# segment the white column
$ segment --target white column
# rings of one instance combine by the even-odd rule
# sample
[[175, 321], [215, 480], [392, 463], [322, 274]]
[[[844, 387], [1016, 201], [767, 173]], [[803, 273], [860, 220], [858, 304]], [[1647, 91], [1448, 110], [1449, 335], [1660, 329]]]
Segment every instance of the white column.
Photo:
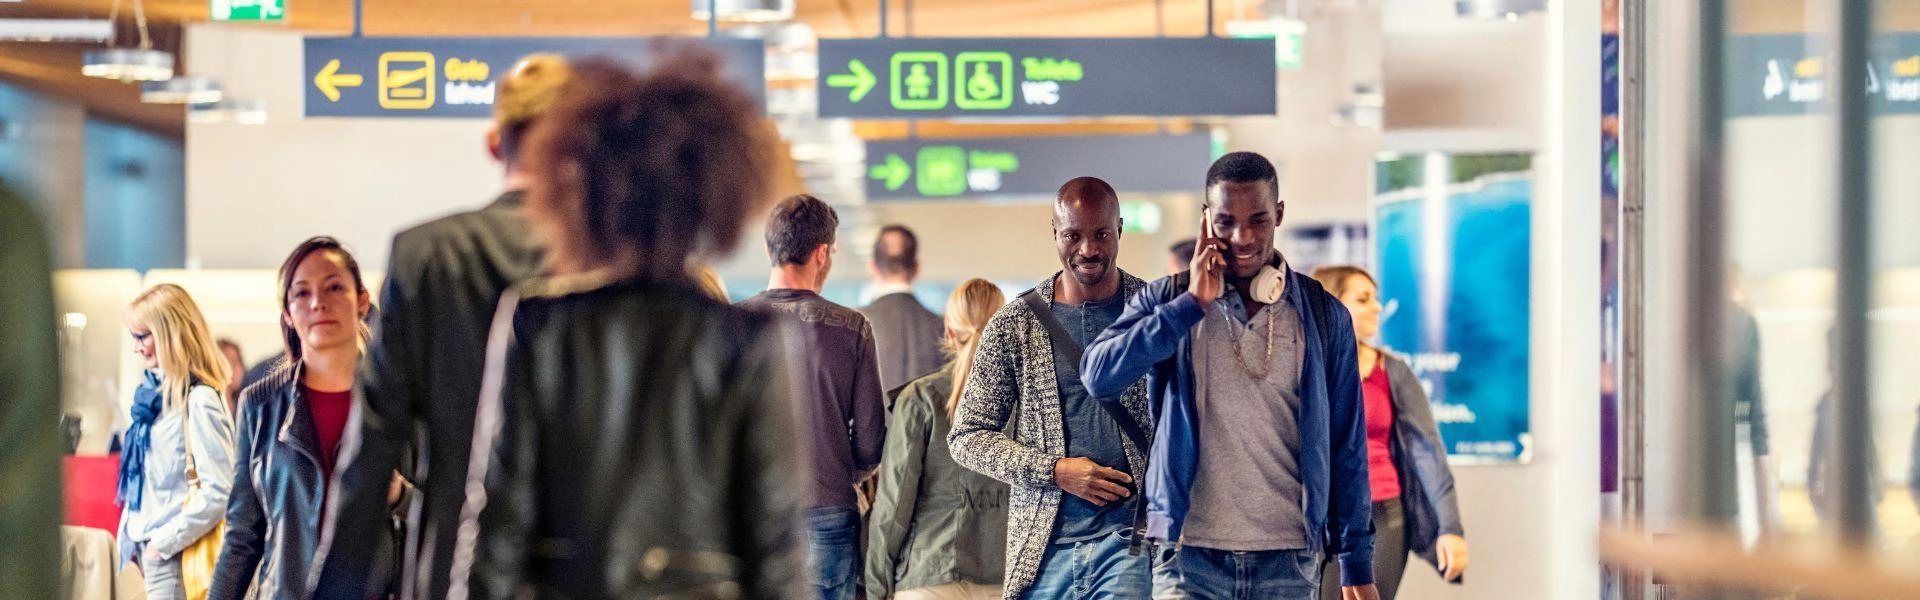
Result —
[[1540, 450], [1536, 457], [1549, 472], [1549, 530], [1541, 533], [1542, 549], [1548, 553], [1552, 598], [1582, 599], [1599, 598], [1600, 569], [1594, 540], [1600, 516], [1599, 456], [1600, 286], [1600, 17], [1600, 0], [1557, 0], [1551, 3], [1545, 57], [1546, 137], [1539, 160], [1540, 184], [1533, 224], [1533, 421]]

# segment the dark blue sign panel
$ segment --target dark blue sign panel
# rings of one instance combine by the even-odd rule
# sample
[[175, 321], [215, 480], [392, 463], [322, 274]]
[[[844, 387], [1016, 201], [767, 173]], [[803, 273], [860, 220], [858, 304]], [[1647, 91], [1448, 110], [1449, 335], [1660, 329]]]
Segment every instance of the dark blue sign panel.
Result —
[[1425, 389], [1449, 455], [1464, 462], [1525, 462], [1530, 459], [1529, 392], [1531, 221], [1532, 178], [1528, 154], [1456, 155], [1430, 153], [1385, 159], [1377, 164], [1379, 194], [1375, 200], [1379, 296], [1386, 308], [1381, 315], [1380, 344], [1408, 361]]
[[[1831, 109], [1831, 97], [1836, 84], [1831, 65], [1835, 52], [1828, 37], [1796, 34], [1734, 36], [1729, 40], [1728, 109], [1730, 116], [1767, 116], [1800, 115]], [[1867, 88], [1861, 92], [1872, 97], [1871, 109], [1877, 114], [1920, 114], [1920, 32], [1876, 35], [1870, 46]]]
[[819, 116], [890, 119], [935, 118], [1270, 115], [1277, 111], [1275, 40], [1198, 38], [1088, 39], [1007, 39], [887, 38], [820, 41]]
[[[391, 117], [490, 118], [498, 80], [522, 57], [546, 51], [575, 57], [607, 56], [644, 68], [648, 61], [654, 38], [383, 38], [310, 38], [305, 40], [305, 115], [309, 117]], [[759, 40], [705, 39], [701, 41], [725, 56], [727, 77], [758, 98], [765, 98], [764, 49]]]
[[871, 142], [867, 144], [867, 196], [872, 201], [989, 196], [1053, 196], [1064, 182], [1079, 176], [1098, 176], [1123, 193], [1200, 192], [1211, 160], [1211, 138], [1204, 134], [1178, 135], [1043, 137]]

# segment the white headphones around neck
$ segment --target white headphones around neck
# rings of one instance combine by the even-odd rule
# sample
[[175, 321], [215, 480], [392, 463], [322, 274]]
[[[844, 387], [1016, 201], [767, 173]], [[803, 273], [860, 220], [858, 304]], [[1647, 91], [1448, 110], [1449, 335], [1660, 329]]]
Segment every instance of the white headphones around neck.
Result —
[[1270, 265], [1265, 265], [1251, 281], [1251, 296], [1254, 300], [1263, 304], [1274, 304], [1279, 302], [1285, 290], [1286, 280], [1285, 271]]

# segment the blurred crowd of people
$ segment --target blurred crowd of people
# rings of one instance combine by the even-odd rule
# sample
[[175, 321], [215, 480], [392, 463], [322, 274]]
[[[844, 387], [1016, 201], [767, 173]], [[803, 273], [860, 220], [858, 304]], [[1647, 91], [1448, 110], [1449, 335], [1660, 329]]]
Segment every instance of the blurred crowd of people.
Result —
[[[1194, 178], [1206, 192], [1195, 240], [1175, 250], [1169, 276], [1146, 280], [1117, 267], [1122, 225], [1116, 190], [1095, 177], [1066, 180], [1054, 201], [1050, 230], [1060, 270], [1013, 296], [982, 278], [961, 282], [938, 313], [915, 299], [920, 240], [903, 224], [880, 229], [868, 267], [879, 298], [856, 310], [819, 295], [834, 266], [841, 220], [828, 201], [802, 194], [769, 203], [763, 122], [754, 99], [722, 80], [719, 59], [698, 47], [672, 47], [644, 71], [601, 60], [532, 55], [501, 79], [489, 149], [504, 167], [503, 191], [490, 205], [413, 227], [395, 236], [379, 309], [350, 248], [322, 236], [296, 246], [277, 270], [283, 356], [249, 379], [233, 344], [216, 341], [190, 294], [174, 284], [150, 288], [128, 307], [126, 325], [145, 370], [120, 447], [121, 561], [141, 568], [149, 598], [592, 597], [783, 598], [1392, 598], [1411, 555], [1458, 582], [1470, 562], [1446, 454], [1421, 386], [1407, 363], [1373, 344], [1382, 313], [1373, 277], [1354, 266], [1295, 272], [1273, 242], [1286, 213], [1272, 163], [1255, 153], [1230, 152]], [[768, 289], [735, 305], [709, 265], [729, 255], [763, 216]], [[47, 290], [0, 285], [0, 337], [52, 347]], [[45, 375], [9, 385], [57, 395], [49, 354], [7, 352], [7, 371]], [[44, 269], [45, 241], [10, 231], [0, 241], [10, 271]], [[52, 555], [10, 552], [0, 571], [53, 572]], [[46, 530], [12, 531], [27, 520], [5, 519], [0, 539], [51, 548]], [[53, 496], [0, 504], [12, 516], [57, 510]], [[46, 465], [17, 466], [7, 450], [0, 479], [45, 477]], [[9, 401], [0, 411], [57, 410]], [[21, 430], [0, 445], [44, 434]]]

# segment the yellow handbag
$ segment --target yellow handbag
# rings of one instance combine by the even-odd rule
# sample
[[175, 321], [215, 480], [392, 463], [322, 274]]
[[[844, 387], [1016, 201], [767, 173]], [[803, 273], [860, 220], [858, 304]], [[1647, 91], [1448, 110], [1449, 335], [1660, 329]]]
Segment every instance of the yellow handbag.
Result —
[[[226, 526], [224, 517], [207, 533], [189, 545], [180, 554], [181, 577], [187, 600], [205, 600], [208, 596], [217, 562], [223, 545]], [[201, 484], [191, 449], [191, 424], [183, 422], [183, 433], [186, 449], [186, 473], [190, 486], [196, 494], [200, 492]]]

